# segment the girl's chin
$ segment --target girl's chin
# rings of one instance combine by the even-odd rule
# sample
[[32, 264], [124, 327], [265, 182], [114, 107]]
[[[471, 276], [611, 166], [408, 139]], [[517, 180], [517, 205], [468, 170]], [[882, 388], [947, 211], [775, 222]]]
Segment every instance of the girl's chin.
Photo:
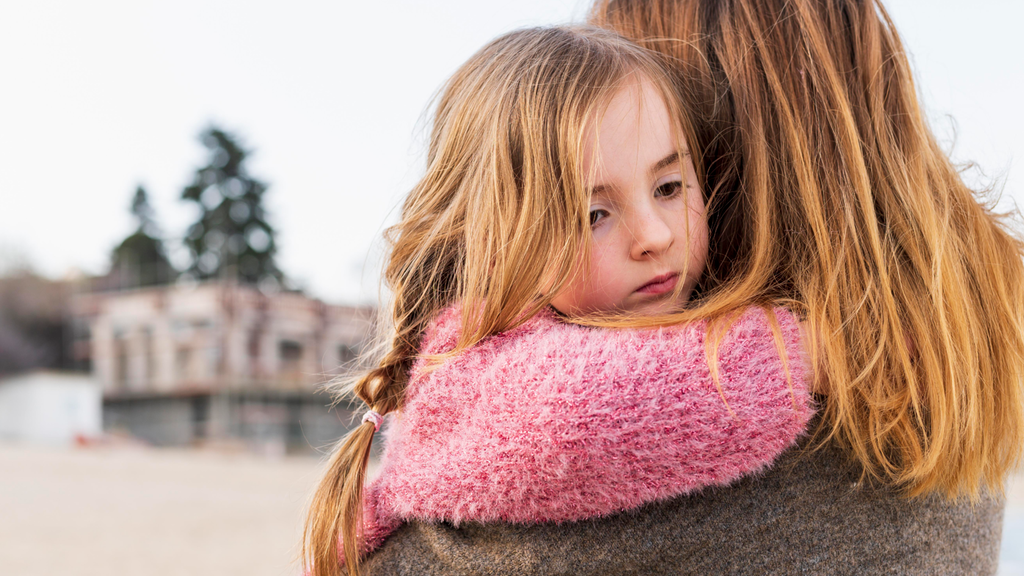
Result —
[[674, 298], [671, 294], [666, 294], [665, 296], [654, 299], [650, 298], [645, 298], [641, 301], [636, 302], [621, 309], [625, 312], [648, 315], [653, 315], [670, 314], [682, 310], [687, 302], [687, 298], [681, 297]]
[[592, 315], [599, 316], [603, 314], [621, 314], [657, 316], [678, 312], [685, 308], [688, 298], [688, 292], [674, 298], [671, 292], [661, 295], [655, 296], [640, 294], [633, 294], [624, 301], [617, 303], [606, 303], [602, 305], [593, 305], [585, 307], [574, 307], [561, 302], [552, 302], [552, 307], [561, 314], [568, 317], [582, 317]]

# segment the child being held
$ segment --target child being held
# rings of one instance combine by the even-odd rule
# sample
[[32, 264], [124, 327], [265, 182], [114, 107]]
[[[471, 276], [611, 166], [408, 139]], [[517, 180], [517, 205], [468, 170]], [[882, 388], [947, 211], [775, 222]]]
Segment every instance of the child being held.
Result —
[[[427, 172], [404, 203], [401, 222], [389, 231], [392, 244], [384, 279], [392, 292], [390, 342], [379, 363], [352, 387], [371, 409], [334, 455], [310, 509], [303, 551], [314, 575], [357, 573], [359, 557], [375, 547], [405, 520], [538, 522], [579, 520], [609, 514], [714, 484], [724, 484], [763, 468], [795, 441], [812, 413], [796, 318], [787, 310], [685, 305], [698, 285], [708, 247], [705, 201], [686, 143], [690, 132], [667, 73], [655, 57], [608, 31], [551, 28], [518, 31], [501, 37], [482, 49], [449, 80], [438, 106], [429, 149]], [[363, 478], [372, 437], [385, 414], [396, 412], [378, 479], [363, 492]]]

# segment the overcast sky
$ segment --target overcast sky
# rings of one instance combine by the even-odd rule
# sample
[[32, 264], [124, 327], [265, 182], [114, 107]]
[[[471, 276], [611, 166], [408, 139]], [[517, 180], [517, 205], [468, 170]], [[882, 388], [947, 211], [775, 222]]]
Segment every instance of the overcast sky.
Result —
[[[383, 228], [394, 221], [394, 208], [422, 170], [424, 113], [431, 96], [454, 69], [493, 36], [523, 26], [580, 20], [589, 2], [569, 0], [377, 2], [179, 0], [175, 2], [35, 0], [0, 4], [0, 260], [22, 253], [44, 274], [58, 278], [74, 268], [97, 274], [107, 269], [110, 250], [134, 228], [128, 205], [136, 184], [146, 185], [172, 247], [196, 214], [178, 196], [205, 155], [196, 135], [212, 122], [236, 134], [253, 153], [249, 172], [271, 184], [266, 203], [278, 232], [280, 267], [314, 295], [333, 302], [368, 301], [376, 296], [375, 247]], [[943, 0], [896, 0], [887, 4], [911, 54], [923, 100], [940, 139], [949, 147], [956, 133], [955, 160], [976, 160], [989, 180], [1004, 180], [1007, 200], [1024, 197], [1020, 163], [1023, 131], [1024, 57], [1024, 4], [1011, 0], [968, 3]]]

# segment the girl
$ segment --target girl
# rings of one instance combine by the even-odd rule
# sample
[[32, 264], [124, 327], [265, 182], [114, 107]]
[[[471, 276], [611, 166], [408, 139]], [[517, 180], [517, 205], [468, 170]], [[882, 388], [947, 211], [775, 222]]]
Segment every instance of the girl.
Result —
[[[525, 522], [574, 520], [608, 514], [714, 483], [725, 483], [764, 466], [796, 439], [809, 415], [809, 400], [799, 360], [799, 329], [791, 314], [736, 308], [713, 320], [665, 330], [601, 331], [565, 323], [557, 313], [581, 322], [641, 326], [695, 319], [695, 312], [683, 308], [703, 272], [707, 233], [699, 183], [685, 147], [685, 125], [664, 72], [651, 55], [609, 33], [550, 28], [512, 33], [483, 48], [448, 83], [439, 104], [430, 145], [427, 174], [407, 198], [400, 223], [391, 232], [393, 246], [385, 276], [393, 292], [394, 335], [380, 365], [355, 383], [355, 391], [372, 409], [338, 451], [310, 509], [305, 550], [315, 575], [337, 573], [339, 535], [350, 574], [358, 572], [359, 557], [407, 518]], [[364, 495], [362, 483], [370, 442], [382, 415], [402, 408], [383, 460], [381, 478]]]
[[[366, 563], [372, 573], [393, 574], [415, 561], [419, 574], [480, 573], [497, 574], [995, 574], [1003, 504], [999, 496], [1005, 474], [1019, 462], [1023, 428], [1021, 383], [1024, 377], [1024, 275], [1021, 243], [963, 182], [933, 137], [918, 104], [910, 68], [899, 37], [881, 4], [874, 0], [600, 0], [593, 8], [591, 22], [617, 31], [667, 56], [684, 107], [697, 119], [690, 149], [699, 151], [708, 193], [709, 247], [707, 275], [702, 279], [701, 310], [709, 312], [753, 299], [796, 303], [806, 314], [817, 382], [828, 383], [814, 451], [788, 451], [768, 472], [715, 491], [653, 504], [637, 511], [583, 523], [457, 528], [442, 524], [412, 521]], [[555, 559], [544, 563], [509, 560], [477, 550], [514, 541], [521, 558]]]

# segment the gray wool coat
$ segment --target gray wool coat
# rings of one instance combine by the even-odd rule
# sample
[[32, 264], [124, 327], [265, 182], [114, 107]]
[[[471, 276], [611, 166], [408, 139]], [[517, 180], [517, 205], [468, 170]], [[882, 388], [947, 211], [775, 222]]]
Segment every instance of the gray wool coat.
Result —
[[988, 495], [977, 504], [948, 501], [937, 495], [907, 501], [888, 488], [859, 482], [859, 471], [835, 446], [812, 452], [799, 447], [784, 453], [768, 472], [730, 485], [647, 505], [639, 509], [597, 519], [570, 523], [521, 525], [468, 523], [457, 527], [446, 523], [409, 522], [361, 564], [368, 575], [495, 575], [852, 575], [980, 575], [996, 573], [1004, 504], [1002, 499]]

